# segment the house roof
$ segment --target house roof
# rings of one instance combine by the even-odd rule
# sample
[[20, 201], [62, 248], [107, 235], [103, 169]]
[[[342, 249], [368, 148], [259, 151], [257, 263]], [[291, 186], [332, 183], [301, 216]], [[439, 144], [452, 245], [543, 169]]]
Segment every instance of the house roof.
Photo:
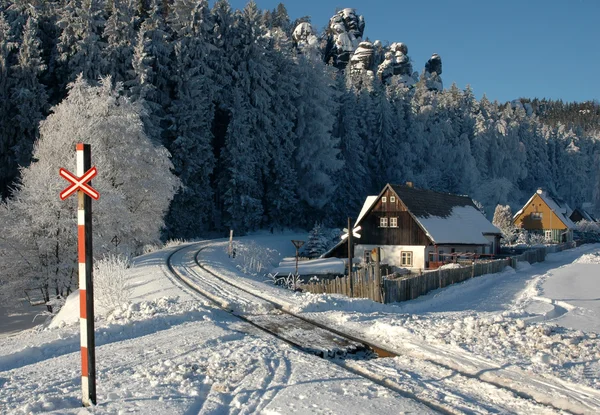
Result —
[[[411, 215], [421, 227], [432, 242], [436, 244], [463, 244], [486, 245], [490, 242], [484, 235], [489, 234], [501, 234], [500, 230], [496, 227], [480, 212], [469, 197], [399, 185], [389, 185], [409, 211]], [[370, 203], [366, 210], [361, 211], [361, 219], [370, 211], [381, 194]], [[369, 201], [370, 196], [365, 203]]]
[[367, 197], [360, 212], [358, 217], [357, 218], [354, 226], [356, 227], [356, 225], [360, 222], [364, 215], [368, 212], [369, 208], [373, 205], [378, 198], [377, 194], [372, 196], [367, 196]]
[[537, 191], [518, 212], [517, 211], [513, 217], [513, 221], [517, 218], [532, 201], [536, 195], [540, 197], [544, 202], [555, 214], [559, 219], [567, 228], [571, 229], [575, 229], [576, 227], [569, 217], [572, 213], [572, 211], [568, 205], [564, 201], [551, 197], [548, 192], [541, 189], [538, 189]]
[[572, 218], [575, 213], [577, 212], [584, 220], [592, 222], [595, 222], [595, 220], [585, 209], [581, 208], [576, 208], [571, 214], [568, 218]]

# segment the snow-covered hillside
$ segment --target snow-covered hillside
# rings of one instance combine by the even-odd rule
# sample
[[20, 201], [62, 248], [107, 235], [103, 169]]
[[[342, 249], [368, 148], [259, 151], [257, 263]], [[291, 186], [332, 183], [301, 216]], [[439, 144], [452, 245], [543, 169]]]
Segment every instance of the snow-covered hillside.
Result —
[[[376, 371], [416, 396], [435, 401], [457, 412], [496, 413], [554, 413], [548, 408], [484, 382], [480, 378], [500, 380], [515, 375], [514, 386], [537, 388], [540, 395], [553, 392], [553, 384], [561, 387], [556, 396], [580, 408], [600, 409], [600, 343], [597, 337], [600, 308], [600, 287], [594, 282], [599, 270], [600, 245], [590, 245], [548, 256], [547, 262], [474, 279], [436, 291], [411, 302], [388, 305], [334, 295], [299, 294], [273, 286], [260, 274], [241, 273], [242, 258], [230, 259], [226, 252], [227, 241], [206, 242], [199, 259], [211, 269], [236, 282], [280, 301], [307, 317], [332, 324], [402, 353], [402, 357], [350, 362], [354, 372], [345, 371], [336, 364], [299, 352], [212, 306], [168, 277], [164, 263], [169, 251], [161, 251], [138, 258], [129, 276], [134, 293], [131, 303], [99, 316], [96, 323], [98, 386], [98, 405], [92, 413], [131, 413], [276, 414], [299, 413], [305, 414], [430, 412], [429, 408], [356, 375], [364, 370]], [[79, 329], [75, 301], [70, 301], [50, 325], [3, 338], [0, 347], [0, 405], [5, 413], [89, 413], [79, 406]], [[275, 248], [279, 258], [293, 255], [294, 248], [289, 239], [300, 239], [306, 235], [267, 235], [242, 238], [236, 241], [239, 250], [246, 244]], [[442, 371], [435, 362], [447, 365]]]

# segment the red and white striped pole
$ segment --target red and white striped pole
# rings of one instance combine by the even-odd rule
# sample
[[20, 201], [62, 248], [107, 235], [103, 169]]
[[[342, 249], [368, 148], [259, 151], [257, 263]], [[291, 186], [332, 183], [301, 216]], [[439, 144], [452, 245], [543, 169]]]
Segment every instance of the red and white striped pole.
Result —
[[[82, 402], [84, 406], [96, 405], [95, 341], [94, 328], [94, 309], [92, 275], [93, 266], [92, 241], [92, 199], [80, 187], [77, 192], [78, 196], [78, 251], [79, 273], [80, 303], [80, 325], [82, 376]], [[91, 149], [89, 144], [78, 143], [76, 147], [77, 159], [77, 177], [82, 178], [91, 168]], [[91, 188], [91, 182], [88, 183]]]

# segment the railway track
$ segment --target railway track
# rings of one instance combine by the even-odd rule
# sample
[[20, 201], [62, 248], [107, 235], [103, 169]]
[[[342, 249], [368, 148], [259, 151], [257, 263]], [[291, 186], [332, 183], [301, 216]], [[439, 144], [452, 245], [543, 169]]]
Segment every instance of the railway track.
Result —
[[[483, 404], [483, 412], [462, 403], [456, 404], [439, 401], [439, 394], [429, 393], [423, 385], [412, 383], [406, 376], [402, 382], [395, 380], [403, 376], [390, 376], [381, 373], [382, 365], [357, 363], [383, 357], [399, 357], [398, 353], [298, 315], [287, 310], [280, 304], [241, 285], [215, 274], [200, 263], [199, 256], [205, 247], [193, 244], [184, 246], [172, 252], [167, 258], [167, 267], [176, 280], [185, 285], [186, 289], [202, 296], [219, 308], [236, 316], [245, 322], [262, 331], [271, 335], [300, 350], [325, 358], [354, 374], [369, 380], [400, 395], [417, 401], [438, 412], [448, 414], [471, 413], [493, 413], [499, 409]], [[532, 396], [524, 392], [493, 381], [482, 380], [479, 376], [457, 370], [439, 363], [425, 359], [422, 363], [428, 366], [427, 370], [449, 372], [455, 377], [464, 378], [464, 383], [475, 389], [496, 388], [520, 401], [516, 408], [528, 407], [527, 411], [544, 411], [544, 413], [588, 413], [570, 407], [559, 402], [557, 406], [551, 402], [539, 402]], [[183, 256], [178, 265], [173, 264], [174, 256]], [[521, 412], [510, 408], [510, 404], [508, 408], [499, 407], [500, 411]], [[484, 384], [484, 388], [478, 387], [479, 383]], [[448, 396], [455, 395], [449, 390]], [[478, 399], [486, 399], [484, 394]]]

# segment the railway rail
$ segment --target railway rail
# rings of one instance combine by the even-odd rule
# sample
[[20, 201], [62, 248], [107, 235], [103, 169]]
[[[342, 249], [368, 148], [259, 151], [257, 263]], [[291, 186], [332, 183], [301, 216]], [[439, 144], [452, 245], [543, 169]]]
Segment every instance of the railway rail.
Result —
[[[187, 289], [207, 299], [216, 306], [258, 329], [300, 350], [325, 358], [357, 376], [365, 378], [402, 396], [415, 400], [432, 409], [441, 413], [452, 414], [471, 412], [472, 408], [437, 401], [437, 394], [417, 393], [413, 387], [409, 388], [378, 371], [379, 365], [358, 365], [356, 360], [368, 360], [380, 357], [399, 357], [398, 353], [365, 340], [298, 315], [286, 309], [280, 304], [241, 285], [214, 273], [201, 264], [199, 257], [205, 247], [203, 242], [180, 247], [169, 254], [166, 264], [171, 275]], [[519, 399], [528, 401], [529, 405], [536, 406], [548, 413], [588, 413], [585, 408], [559, 401], [541, 402], [528, 393], [497, 382], [483, 379], [478, 376], [424, 358], [424, 364], [430, 365], [433, 370], [450, 371], [453, 375], [466, 378], [466, 382], [480, 382], [488, 387], [498, 388]], [[184, 254], [184, 261], [174, 266], [173, 257]]]

